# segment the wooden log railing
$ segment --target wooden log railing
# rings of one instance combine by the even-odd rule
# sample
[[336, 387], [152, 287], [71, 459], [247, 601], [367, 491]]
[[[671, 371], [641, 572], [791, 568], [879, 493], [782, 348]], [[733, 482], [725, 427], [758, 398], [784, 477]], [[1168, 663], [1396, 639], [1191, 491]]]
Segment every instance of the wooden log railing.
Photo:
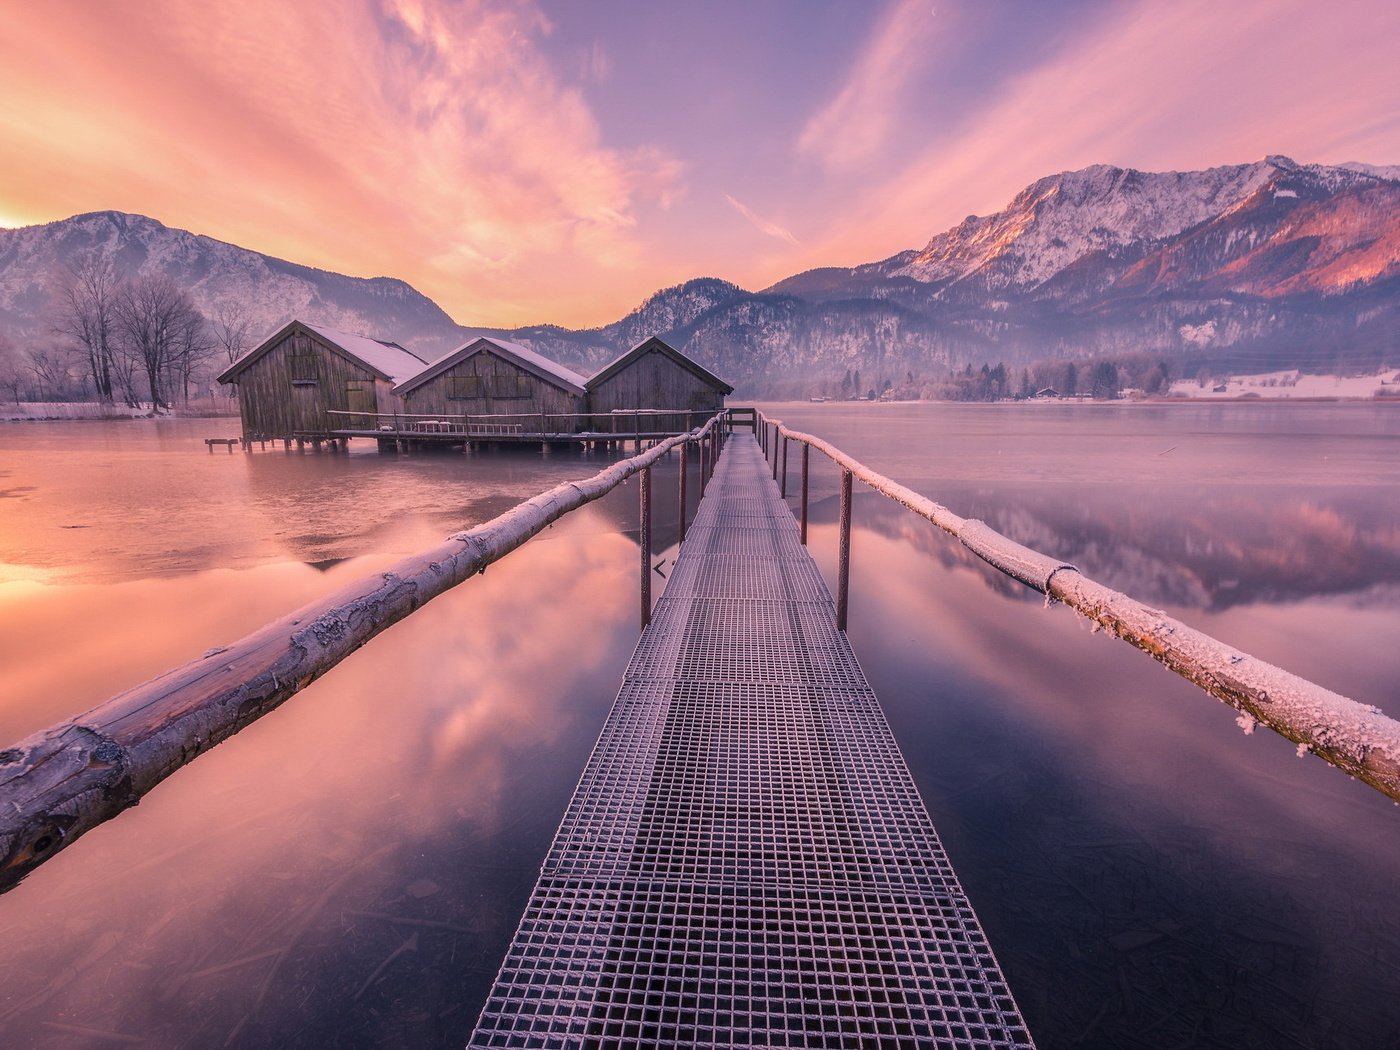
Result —
[[[649, 474], [651, 466], [674, 449], [698, 443], [711, 464], [728, 426], [722, 412], [695, 430], [660, 442], [642, 454], [618, 462], [588, 479], [561, 483], [484, 524], [450, 536], [444, 542], [270, 624], [243, 639], [117, 695], [89, 711], [0, 750], [0, 893], [13, 887], [30, 872], [95, 827], [133, 805], [170, 774], [287, 700], [385, 629], [514, 550], [562, 516], [600, 498], [637, 473]], [[648, 581], [650, 568], [644, 553], [641, 574]]]
[[1393, 799], [1400, 802], [1400, 723], [1386, 716], [1379, 708], [1350, 699], [1233, 648], [1163, 613], [1084, 576], [1076, 567], [1022, 546], [976, 520], [962, 518], [940, 504], [880, 474], [821, 439], [759, 414], [755, 428], [776, 472], [789, 440], [803, 445], [799, 530], [805, 545], [808, 520], [808, 451], [815, 448], [842, 470], [837, 595], [838, 626], [845, 631], [849, 600], [851, 485], [854, 478], [954, 536], [972, 553], [1003, 573], [1075, 610], [1114, 636], [1138, 648], [1211, 695], [1239, 711], [1246, 727], [1262, 724], [1314, 754]]

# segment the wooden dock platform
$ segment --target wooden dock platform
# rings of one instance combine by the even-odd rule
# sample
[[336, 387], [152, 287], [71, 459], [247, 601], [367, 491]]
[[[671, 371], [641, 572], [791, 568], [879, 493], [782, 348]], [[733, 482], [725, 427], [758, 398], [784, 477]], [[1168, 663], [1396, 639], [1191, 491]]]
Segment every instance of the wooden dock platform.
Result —
[[1030, 1047], [1033, 1043], [845, 635], [836, 628], [833, 602], [753, 437], [730, 436], [665, 591], [627, 669], [619, 694], [569, 806], [470, 1044], [474, 1047], [802, 1046], [825, 1047]]

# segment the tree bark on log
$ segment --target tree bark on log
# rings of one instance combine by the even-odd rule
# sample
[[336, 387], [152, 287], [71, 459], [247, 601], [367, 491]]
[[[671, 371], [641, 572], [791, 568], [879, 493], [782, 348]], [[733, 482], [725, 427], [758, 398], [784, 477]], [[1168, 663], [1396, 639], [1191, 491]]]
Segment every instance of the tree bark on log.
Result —
[[131, 806], [171, 773], [275, 708], [388, 627], [517, 548], [565, 514], [598, 499], [681, 444], [709, 436], [720, 416], [695, 431], [668, 439], [639, 456], [624, 460], [585, 480], [563, 483], [522, 503], [489, 522], [447, 538], [443, 543], [272, 623], [242, 639], [115, 696], [80, 716], [35, 734], [0, 752], [0, 894], [10, 889], [35, 868], [87, 832]]
[[861, 481], [957, 538], [970, 551], [1000, 571], [1062, 603], [1149, 655], [1213, 696], [1239, 710], [1247, 730], [1257, 721], [1300, 746], [1299, 755], [1311, 752], [1396, 801], [1400, 801], [1400, 724], [1373, 706], [1357, 702], [1241, 652], [1123, 594], [1084, 577], [1075, 567], [1014, 542], [980, 521], [962, 518], [938, 503], [878, 473], [823, 440], [778, 424], [779, 433], [817, 449]]

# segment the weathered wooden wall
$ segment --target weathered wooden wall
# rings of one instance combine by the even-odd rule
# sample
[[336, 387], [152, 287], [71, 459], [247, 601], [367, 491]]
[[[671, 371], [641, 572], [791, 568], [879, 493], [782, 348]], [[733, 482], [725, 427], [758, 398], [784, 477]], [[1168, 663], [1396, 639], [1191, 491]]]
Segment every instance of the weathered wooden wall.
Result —
[[[641, 355], [617, 373], [604, 380], [590, 390], [590, 411], [595, 413], [594, 427], [609, 430], [610, 424], [606, 414], [615, 410], [630, 409], [682, 409], [709, 415], [724, 407], [723, 393], [660, 351], [654, 350]], [[696, 414], [690, 422], [684, 417], [667, 417], [653, 421], [657, 430], [685, 429], [697, 424], [703, 417]]]
[[[238, 377], [240, 409], [245, 437], [276, 439], [290, 437], [298, 433], [322, 433], [347, 426], [345, 417], [330, 417], [326, 410], [353, 411], [395, 411], [400, 405], [389, 384], [326, 345], [312, 333], [293, 331], [253, 362]], [[370, 425], [369, 419], [355, 425]]]
[[[584, 412], [583, 398], [555, 386], [514, 363], [485, 349], [459, 362], [441, 374], [404, 394], [404, 411], [413, 414], [473, 415], [526, 414], [571, 414]], [[557, 420], [550, 423], [551, 430], [574, 431], [582, 420]]]

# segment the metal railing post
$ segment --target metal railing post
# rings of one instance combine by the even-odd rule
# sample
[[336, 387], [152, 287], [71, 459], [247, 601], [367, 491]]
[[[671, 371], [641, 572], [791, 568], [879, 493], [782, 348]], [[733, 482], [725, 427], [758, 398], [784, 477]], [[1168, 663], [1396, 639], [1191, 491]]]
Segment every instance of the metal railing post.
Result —
[[641, 561], [641, 591], [640, 602], [641, 626], [644, 630], [650, 624], [651, 602], [651, 492], [651, 469], [649, 465], [640, 472], [640, 539]]
[[780, 460], [781, 462], [780, 497], [786, 499], [788, 448], [788, 439], [785, 435], [781, 440], [780, 451]]
[[809, 462], [810, 446], [803, 442], [802, 449], [801, 492], [800, 507], [800, 541], [803, 546], [807, 546], [809, 491]]
[[839, 557], [838, 572], [838, 592], [836, 608], [836, 625], [839, 631], [846, 631], [849, 594], [850, 545], [851, 536], [852, 472], [843, 468], [841, 481]]
[[688, 460], [689, 442], [681, 444], [680, 451], [679, 476], [679, 513], [678, 544], [682, 544], [685, 539], [687, 524], [687, 512]]
[[709, 447], [708, 437], [701, 439], [700, 448], [699, 492], [702, 499], [704, 495], [708, 483]]

